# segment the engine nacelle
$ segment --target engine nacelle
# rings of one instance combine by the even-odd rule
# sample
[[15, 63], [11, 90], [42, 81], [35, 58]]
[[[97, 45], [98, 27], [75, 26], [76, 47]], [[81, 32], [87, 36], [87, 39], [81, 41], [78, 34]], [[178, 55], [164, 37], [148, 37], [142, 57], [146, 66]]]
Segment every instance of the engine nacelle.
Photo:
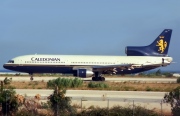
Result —
[[83, 78], [92, 76], [94, 73], [92, 71], [85, 69], [79, 69], [75, 70], [73, 75], [78, 77], [82, 77]]
[[134, 46], [127, 46], [125, 50], [125, 52], [127, 55], [128, 56], [152, 56], [150, 55], [154, 56], [155, 55], [152, 50], [151, 51], [148, 47], [144, 46], [136, 46], [138, 47]]

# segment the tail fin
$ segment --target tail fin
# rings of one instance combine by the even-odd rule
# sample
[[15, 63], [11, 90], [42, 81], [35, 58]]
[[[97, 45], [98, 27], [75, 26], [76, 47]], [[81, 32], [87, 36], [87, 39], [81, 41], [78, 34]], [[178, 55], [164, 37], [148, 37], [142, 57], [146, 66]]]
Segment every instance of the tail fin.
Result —
[[165, 29], [156, 39], [153, 43], [149, 45], [150, 50], [151, 49], [158, 54], [162, 54], [167, 55], [170, 42], [171, 35], [172, 31], [171, 29]]
[[154, 40], [153, 44], [152, 42], [149, 46], [140, 46], [134, 47], [136, 46], [131, 46], [126, 48], [126, 52], [127, 56], [167, 56], [170, 42], [172, 31], [171, 29], [166, 29]]

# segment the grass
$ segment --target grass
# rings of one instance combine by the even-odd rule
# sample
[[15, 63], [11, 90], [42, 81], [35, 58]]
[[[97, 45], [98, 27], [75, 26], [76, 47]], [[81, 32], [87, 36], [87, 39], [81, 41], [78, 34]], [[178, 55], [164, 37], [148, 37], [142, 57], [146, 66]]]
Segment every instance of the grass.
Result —
[[[100, 82], [83, 82], [81, 86], [73, 88], [69, 87], [66, 89], [81, 90], [104, 90], [121, 91], [157, 91], [168, 92], [174, 89], [179, 86], [180, 86], [180, 84], [174, 83], [145, 83], [125, 82], [127, 83], [121, 82], [102, 82], [104, 84], [100, 84], [98, 83], [102, 83]], [[48, 89], [47, 87], [47, 83], [45, 82], [39, 81], [38, 84], [35, 80], [35, 82], [12, 82], [8, 85], [4, 85], [5, 88], [9, 87], [7, 86], [12, 86], [17, 89]], [[97, 85], [101, 87], [95, 87], [92, 88], [87, 86], [91, 83], [92, 83], [99, 84], [100, 85]], [[102, 85], [105, 86], [107, 85], [107, 87], [102, 87]], [[96, 86], [95, 84], [94, 86]]]
[[39, 88], [46, 89], [47, 83], [43, 82], [38, 82], [38, 85], [36, 81], [34, 82], [19, 82], [15, 81], [13, 82], [12, 82], [8, 85], [4, 85], [5, 88], [9, 87], [7, 86], [12, 86], [16, 88], [17, 89], [38, 89]]

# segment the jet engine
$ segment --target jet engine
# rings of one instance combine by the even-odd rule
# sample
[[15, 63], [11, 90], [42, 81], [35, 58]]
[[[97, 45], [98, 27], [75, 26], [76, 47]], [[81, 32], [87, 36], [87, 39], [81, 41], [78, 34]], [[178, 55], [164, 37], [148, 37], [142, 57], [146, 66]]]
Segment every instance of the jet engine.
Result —
[[75, 69], [73, 76], [82, 77], [83, 78], [92, 76], [94, 74], [91, 70], [83, 69], [77, 69], [76, 71]]
[[149, 47], [143, 46], [136, 46], [138, 47], [134, 46], [127, 46], [125, 50], [125, 52], [127, 55], [128, 56], [148, 56], [152, 55], [152, 51], [149, 49], [147, 48]]

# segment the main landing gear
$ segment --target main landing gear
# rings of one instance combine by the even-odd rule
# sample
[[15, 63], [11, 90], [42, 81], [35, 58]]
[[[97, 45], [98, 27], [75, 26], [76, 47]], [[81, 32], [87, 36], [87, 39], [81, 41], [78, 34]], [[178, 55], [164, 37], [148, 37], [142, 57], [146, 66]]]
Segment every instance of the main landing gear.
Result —
[[29, 73], [30, 77], [30, 79], [32, 82], [34, 78], [33, 77], [33, 73]]
[[105, 81], [105, 78], [100, 75], [99, 72], [95, 72], [94, 77], [92, 77], [92, 80], [95, 81]]

